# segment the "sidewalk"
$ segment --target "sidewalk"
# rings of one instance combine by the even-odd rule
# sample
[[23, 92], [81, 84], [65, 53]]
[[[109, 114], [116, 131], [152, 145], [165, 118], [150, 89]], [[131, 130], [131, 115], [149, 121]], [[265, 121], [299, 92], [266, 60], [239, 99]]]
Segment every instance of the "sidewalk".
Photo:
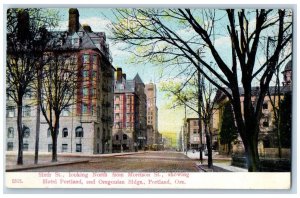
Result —
[[90, 162], [90, 160], [97, 158], [113, 157], [116, 156], [130, 155], [146, 153], [145, 151], [140, 151], [142, 152], [129, 152], [119, 153], [97, 154], [93, 154], [95, 155], [89, 154], [67, 153], [59, 153], [58, 156], [58, 161], [56, 162], [51, 162], [52, 154], [50, 153], [40, 153], [39, 156], [38, 164], [34, 164], [34, 153], [32, 152], [24, 152], [23, 157], [23, 165], [16, 165], [17, 153], [15, 152], [7, 152], [6, 155], [6, 172], [19, 171], [31, 169], [48, 167], [62, 165], [66, 165], [80, 163], [86, 163]]
[[[248, 172], [248, 170], [247, 169], [233, 166], [231, 166], [231, 157], [229, 157], [225, 155], [220, 155], [216, 152], [213, 152], [213, 164], [214, 168], [219, 169], [221, 173], [223, 168], [226, 172]], [[183, 154], [185, 155], [191, 159], [199, 160], [200, 156], [200, 152], [199, 151], [195, 151], [194, 154], [192, 151], [188, 151], [186, 155], [186, 153]], [[206, 172], [212, 172], [212, 170], [206, 168], [202, 168], [206, 166], [200, 163], [201, 162], [196, 162], [196, 166], [197, 166], [202, 170]], [[208, 157], [206, 156], [205, 155], [203, 151], [203, 160], [207, 160]]]

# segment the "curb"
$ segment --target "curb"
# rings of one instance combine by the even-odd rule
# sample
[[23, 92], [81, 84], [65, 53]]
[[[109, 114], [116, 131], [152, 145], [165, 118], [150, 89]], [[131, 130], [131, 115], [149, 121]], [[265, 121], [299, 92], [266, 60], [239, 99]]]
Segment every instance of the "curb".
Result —
[[[28, 165], [30, 166], [22, 167], [6, 168], [6, 172], [12, 172], [26, 170], [41, 168], [48, 167], [64, 165], [67, 165], [80, 163], [84, 163], [93, 162], [89, 160], [76, 160], [78, 161], [65, 162], [61, 162], [50, 164]], [[99, 158], [105, 158], [110, 157], [121, 156], [130, 155], [148, 153], [145, 151], [143, 152], [135, 152], [121, 153], [107, 154], [93, 155], [87, 156], [89, 155], [62, 155], [59, 157], [80, 157]]]
[[6, 168], [6, 172], [10, 172], [26, 170], [33, 169], [48, 167], [64, 165], [67, 165], [81, 163], [86, 163], [90, 161], [88, 160], [78, 160], [80, 161], [65, 162], [61, 162], [52, 164], [48, 164], [32, 165], [24, 167], [8, 168]]

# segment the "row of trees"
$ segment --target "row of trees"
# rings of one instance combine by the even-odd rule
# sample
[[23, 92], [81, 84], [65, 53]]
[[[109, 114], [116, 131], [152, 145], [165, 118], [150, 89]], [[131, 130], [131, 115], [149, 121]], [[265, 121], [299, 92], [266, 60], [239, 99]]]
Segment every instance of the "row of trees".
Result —
[[75, 67], [76, 59], [69, 53], [68, 49], [62, 49], [59, 44], [58, 35], [54, 35], [48, 31], [57, 26], [59, 18], [57, 13], [51, 10], [35, 9], [8, 9], [7, 14], [7, 47], [6, 78], [7, 86], [6, 91], [8, 96], [14, 101], [17, 106], [18, 151], [17, 164], [19, 165], [23, 164], [23, 146], [24, 128], [22, 118], [22, 111], [24, 104], [24, 96], [32, 92], [36, 92], [37, 118], [36, 125], [35, 163], [38, 163], [38, 159], [40, 123], [40, 111], [49, 125], [53, 144], [52, 151], [52, 162], [57, 161], [57, 137], [59, 125], [59, 121], [61, 112], [73, 103], [74, 92], [76, 87], [77, 72], [77, 68]]
[[[212, 84], [227, 96], [232, 106], [237, 126], [237, 130], [243, 142], [247, 159], [248, 171], [260, 171], [260, 162], [258, 152], [258, 144], [259, 124], [263, 102], [276, 69], [292, 55], [290, 48], [292, 40], [292, 11], [285, 9], [228, 9], [224, 10], [206, 9], [175, 9], [118, 9], [115, 13], [116, 20], [112, 25], [113, 39], [117, 42], [125, 42], [127, 49], [131, 49], [134, 54], [139, 57], [138, 61], [152, 62], [163, 66], [167, 69], [171, 67], [179, 73], [193, 68], [198, 71]], [[273, 48], [268, 50], [268, 55], [267, 59], [261, 58], [267, 49], [263, 41], [269, 37], [273, 39]], [[227, 53], [221, 53], [215, 44], [222, 37], [228, 38], [228, 42], [223, 43]], [[255, 83], [259, 85], [256, 102], [252, 104], [252, 88]], [[243, 88], [245, 99], [241, 102], [239, 86]], [[201, 47], [207, 55], [203, 58], [198, 52]], [[188, 35], [181, 32], [188, 32]], [[216, 65], [215, 69], [212, 65]]]

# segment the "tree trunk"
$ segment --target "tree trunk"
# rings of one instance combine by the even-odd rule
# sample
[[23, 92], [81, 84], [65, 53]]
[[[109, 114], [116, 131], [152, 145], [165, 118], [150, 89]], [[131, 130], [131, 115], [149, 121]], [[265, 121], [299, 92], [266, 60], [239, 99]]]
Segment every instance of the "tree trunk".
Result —
[[18, 135], [18, 152], [17, 161], [17, 165], [23, 165], [23, 136], [24, 132], [23, 134], [22, 119], [22, 109], [23, 103], [21, 98], [21, 100], [18, 104], [17, 102], [17, 119]]
[[53, 141], [52, 150], [52, 162], [57, 162], [57, 138], [59, 127], [59, 116], [56, 116], [56, 119], [54, 127], [54, 131], [52, 133], [52, 143]]
[[212, 151], [211, 140], [210, 133], [208, 131], [208, 127], [206, 123], [205, 125], [205, 129], [206, 141], [208, 153], [208, 168], [212, 168], [213, 164], [212, 155]]
[[42, 72], [38, 71], [38, 80], [37, 97], [37, 109], [36, 114], [37, 112], [36, 123], [36, 131], [35, 148], [35, 156], [34, 163], [37, 164], [38, 164], [38, 158], [39, 146], [39, 142], [40, 126], [40, 111], [41, 95], [41, 80], [40, 75], [41, 77], [40, 73]]
[[230, 154], [231, 148], [231, 143], [230, 140], [227, 144], [228, 150], [227, 148], [228, 153], [227, 151], [227, 156], [231, 155]]
[[260, 171], [260, 163], [259, 159], [257, 146], [257, 142], [253, 141], [249, 141], [249, 143], [245, 145], [245, 153], [247, 162], [248, 172], [256, 172]]
[[199, 115], [198, 119], [199, 125], [198, 123], [199, 129], [199, 137], [200, 135], [199, 150], [200, 156], [199, 156], [201, 164], [203, 163], [203, 155], [202, 151], [203, 147], [202, 138], [202, 126], [201, 109], [201, 105], [203, 105], [202, 96], [202, 91], [201, 78], [199, 69], [197, 73], [198, 75], [198, 115]]

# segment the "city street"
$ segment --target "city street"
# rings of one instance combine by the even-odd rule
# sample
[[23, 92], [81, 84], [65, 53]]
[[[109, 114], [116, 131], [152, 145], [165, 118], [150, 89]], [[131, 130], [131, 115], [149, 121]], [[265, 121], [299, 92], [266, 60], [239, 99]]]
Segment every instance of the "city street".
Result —
[[[154, 152], [150, 152], [152, 151], [144, 153], [138, 153], [130, 155], [117, 156], [105, 157], [84, 157], [85, 160], [89, 160], [89, 162], [64, 165], [59, 165], [48, 167], [37, 168], [24, 170], [22, 171], [31, 172], [57, 172], [74, 172], [81, 171], [93, 172], [97, 171], [101, 172], [106, 171], [110, 172], [114, 171], [127, 172], [188, 172], [199, 172], [199, 171], [194, 160], [189, 158], [182, 153], [176, 152], [158, 151]], [[80, 158], [78, 157], [70, 157], [60, 157], [59, 160], [72, 160]], [[42, 157], [44, 163], [48, 158], [50, 162], [50, 156], [46, 157]], [[9, 165], [11, 157], [7, 157], [7, 162]]]

